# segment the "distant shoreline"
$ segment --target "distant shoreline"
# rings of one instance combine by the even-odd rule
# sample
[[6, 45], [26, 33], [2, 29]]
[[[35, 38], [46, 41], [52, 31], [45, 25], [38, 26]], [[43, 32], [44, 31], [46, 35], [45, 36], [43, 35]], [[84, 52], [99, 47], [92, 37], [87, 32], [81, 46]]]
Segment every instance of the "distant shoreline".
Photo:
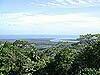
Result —
[[75, 39], [79, 37], [79, 35], [0, 35], [0, 39], [15, 39], [13, 40], [17, 39], [15, 40], [20, 39], [62, 39], [60, 38], [65, 39]]

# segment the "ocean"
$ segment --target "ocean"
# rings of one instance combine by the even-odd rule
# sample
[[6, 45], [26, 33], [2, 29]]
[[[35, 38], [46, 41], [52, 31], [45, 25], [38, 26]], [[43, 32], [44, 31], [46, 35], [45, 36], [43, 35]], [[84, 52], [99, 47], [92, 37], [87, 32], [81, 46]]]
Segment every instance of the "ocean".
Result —
[[65, 39], [69, 40], [76, 39], [80, 36], [78, 35], [0, 35], [0, 40], [8, 40], [6, 41], [11, 40], [20, 40], [18, 39], [31, 40], [33, 39], [38, 40], [49, 40], [57, 42], [58, 41], [62, 39], [64, 39], [65, 41]]
[[79, 35], [0, 35], [0, 39], [31, 39], [44, 38], [52, 38], [61, 39], [59, 38], [68, 39], [74, 39], [79, 37]]

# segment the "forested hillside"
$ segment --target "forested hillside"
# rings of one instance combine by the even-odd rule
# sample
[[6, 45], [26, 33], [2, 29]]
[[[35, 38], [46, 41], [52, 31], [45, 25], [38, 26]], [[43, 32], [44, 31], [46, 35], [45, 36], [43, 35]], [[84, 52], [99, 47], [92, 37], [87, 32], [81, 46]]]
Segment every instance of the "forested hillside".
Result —
[[80, 42], [74, 43], [64, 42], [60, 42], [53, 46], [49, 48], [39, 49], [35, 46], [35, 43], [31, 43], [27, 41], [17, 40], [16, 41], [11, 43], [12, 42], [5, 42], [1, 41], [0, 44], [0, 75], [100, 75], [100, 34], [96, 34], [92, 35], [90, 34], [86, 34], [88, 35], [81, 35], [79, 36], [81, 37], [76, 39]]

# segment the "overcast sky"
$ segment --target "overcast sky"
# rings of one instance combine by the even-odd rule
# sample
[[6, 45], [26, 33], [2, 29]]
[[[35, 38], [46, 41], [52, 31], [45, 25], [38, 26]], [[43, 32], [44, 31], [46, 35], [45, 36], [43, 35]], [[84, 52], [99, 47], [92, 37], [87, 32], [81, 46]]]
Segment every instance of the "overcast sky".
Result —
[[0, 0], [0, 35], [10, 35], [17, 34], [15, 35], [21, 34], [19, 35], [30, 34], [54, 34], [59, 35], [66, 34], [64, 35], [77, 34], [95, 33], [100, 33], [100, 0]]

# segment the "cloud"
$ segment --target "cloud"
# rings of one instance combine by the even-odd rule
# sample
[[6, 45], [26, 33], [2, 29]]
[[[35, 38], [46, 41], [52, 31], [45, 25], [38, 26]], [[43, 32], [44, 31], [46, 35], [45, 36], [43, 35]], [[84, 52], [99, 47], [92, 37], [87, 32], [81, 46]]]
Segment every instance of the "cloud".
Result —
[[42, 6], [43, 7], [47, 6], [50, 7], [48, 6], [53, 7], [86, 7], [93, 6], [100, 5], [100, 0], [45, 0], [47, 1], [43, 0], [41, 3], [41, 0], [38, 0], [38, 2], [34, 1], [32, 2], [33, 6]]
[[87, 24], [87, 22], [91, 23], [89, 22], [98, 23], [99, 22], [100, 24], [99, 20], [100, 22], [100, 18], [98, 17], [93, 16], [85, 13], [75, 13], [67, 14], [53, 15], [39, 14], [34, 14], [36, 15], [27, 13], [26, 14], [24, 13], [9, 13], [7, 14], [3, 14], [1, 18], [2, 21], [0, 21], [8, 24], [16, 24], [21, 25], [25, 25], [29, 24], [27, 25], [39, 24], [43, 24], [58, 23], [65, 23], [63, 22], [70, 23], [78, 23], [82, 22], [82, 23], [86, 22]]
[[81, 33], [96, 32], [100, 31], [100, 17], [95, 16], [85, 13], [72, 13], [68, 14], [52, 15], [39, 14], [23, 13], [3, 13], [5, 14], [0, 14], [0, 29], [2, 29], [3, 31], [0, 32], [4, 32], [4, 30], [5, 30], [9, 30], [13, 32], [11, 33], [24, 33], [22, 34], [26, 33], [24, 34], [30, 33], [34, 33], [34, 31], [37, 35], [37, 33], [40, 34], [42, 33], [45, 34], [51, 33], [49, 34], [56, 33], [54, 34], [62, 33], [60, 34], [69, 33]]

